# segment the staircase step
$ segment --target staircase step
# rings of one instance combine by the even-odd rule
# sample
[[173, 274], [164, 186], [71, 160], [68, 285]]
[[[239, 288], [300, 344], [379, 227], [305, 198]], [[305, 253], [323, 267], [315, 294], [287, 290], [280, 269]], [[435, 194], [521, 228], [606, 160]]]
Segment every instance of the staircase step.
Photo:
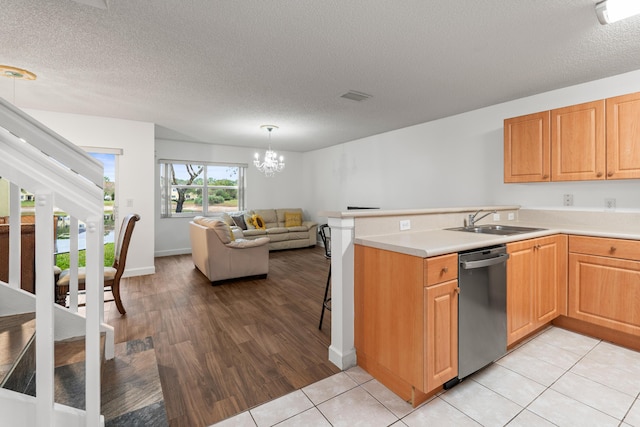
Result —
[[[83, 410], [86, 408], [85, 395], [85, 341], [84, 337], [80, 337], [56, 342], [54, 347], [55, 367], [54, 376], [55, 380], [54, 389], [54, 398], [55, 402], [68, 406]], [[36, 396], [36, 387], [35, 374], [24, 393], [32, 396]], [[104, 334], [101, 335], [101, 354], [104, 355]]]
[[[103, 362], [102, 369], [101, 413], [105, 416], [106, 427], [138, 425], [168, 426], [157, 362], [152, 338], [148, 337], [142, 340], [133, 340], [115, 345], [115, 359]], [[6, 388], [33, 396], [36, 394], [35, 367], [35, 325], [34, 314], [0, 317], [0, 355], [2, 363], [3, 373], [10, 373]], [[82, 337], [55, 343], [55, 381], [54, 388], [55, 402], [80, 409], [85, 409], [85, 341]], [[20, 365], [24, 365], [24, 374], [16, 375]], [[104, 356], [104, 334], [101, 339], [101, 349]], [[21, 356], [20, 363], [15, 362]]]
[[35, 333], [35, 312], [15, 315], [0, 317], [0, 386], [6, 388], [16, 391], [23, 391], [30, 378], [25, 376], [29, 376], [35, 366], [35, 357], [31, 343]]
[[105, 427], [141, 425], [168, 426], [164, 401], [155, 351], [152, 338], [148, 337], [142, 340], [133, 340], [115, 345], [115, 358], [105, 362], [103, 372], [102, 395], [102, 413], [105, 418]]

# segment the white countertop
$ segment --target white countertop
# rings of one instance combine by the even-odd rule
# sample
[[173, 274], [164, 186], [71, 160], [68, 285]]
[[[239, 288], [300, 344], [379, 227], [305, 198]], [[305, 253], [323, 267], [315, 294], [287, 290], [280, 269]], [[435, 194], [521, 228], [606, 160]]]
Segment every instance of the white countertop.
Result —
[[491, 223], [515, 226], [542, 228], [545, 230], [507, 236], [492, 235], [450, 230], [408, 231], [385, 235], [356, 237], [354, 243], [362, 245], [424, 258], [429, 257], [483, 247], [507, 243], [556, 234], [568, 234], [636, 240], [640, 240], [640, 231], [616, 230], [616, 225], [590, 226], [581, 225], [577, 226], [563, 224], [561, 225], [539, 224], [528, 222], [509, 221], [502, 223]]
[[437, 208], [403, 209], [392, 210], [372, 208], [368, 209], [358, 209], [343, 211], [321, 211], [317, 214], [322, 217], [345, 218], [364, 217], [406, 216], [424, 214], [453, 213], [457, 212], [459, 213], [474, 212], [479, 210], [488, 211], [493, 211], [516, 210], [520, 208], [520, 205], [491, 205], [487, 206], [484, 205], [480, 206], [449, 207]]

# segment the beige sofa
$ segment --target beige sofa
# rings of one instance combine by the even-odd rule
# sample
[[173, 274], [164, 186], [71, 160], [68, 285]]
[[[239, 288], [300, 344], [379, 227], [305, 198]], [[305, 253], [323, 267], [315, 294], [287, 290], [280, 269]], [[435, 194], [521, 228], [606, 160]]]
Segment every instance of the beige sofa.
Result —
[[219, 219], [200, 217], [195, 217], [189, 224], [192, 258], [195, 266], [212, 282], [216, 282], [236, 278], [254, 276], [262, 276], [266, 279], [269, 269], [269, 239], [265, 237], [252, 240], [236, 238], [229, 225]]
[[[223, 214], [221, 217], [226, 223], [230, 225], [235, 234], [241, 233], [242, 238], [252, 240], [264, 237], [270, 238], [269, 246], [269, 250], [279, 250], [297, 248], [312, 247], [316, 245], [317, 241], [317, 223], [304, 220], [302, 208], [282, 208], [280, 209], [258, 209], [239, 212], [235, 212]], [[260, 229], [251, 224], [251, 218], [255, 215], [259, 215], [264, 221], [265, 225], [265, 229]], [[299, 215], [301, 221], [299, 225], [291, 225], [287, 226], [286, 219], [292, 215]]]

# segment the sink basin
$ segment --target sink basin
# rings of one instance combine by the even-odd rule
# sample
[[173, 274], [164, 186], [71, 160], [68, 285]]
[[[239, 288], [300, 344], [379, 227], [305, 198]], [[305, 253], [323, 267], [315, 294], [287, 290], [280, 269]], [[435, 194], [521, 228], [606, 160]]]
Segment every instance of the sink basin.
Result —
[[478, 226], [470, 227], [465, 227], [449, 228], [446, 230], [458, 231], [483, 234], [502, 235], [508, 236], [509, 235], [520, 234], [544, 230], [546, 229], [541, 228], [536, 228], [515, 226], [503, 225], [482, 225]]

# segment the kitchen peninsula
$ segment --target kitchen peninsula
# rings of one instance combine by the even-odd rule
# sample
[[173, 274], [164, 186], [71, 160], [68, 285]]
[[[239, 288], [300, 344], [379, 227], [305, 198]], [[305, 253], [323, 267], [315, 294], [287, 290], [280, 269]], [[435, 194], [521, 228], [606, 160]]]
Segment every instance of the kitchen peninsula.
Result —
[[[323, 212], [332, 228], [332, 265], [333, 281], [332, 342], [329, 351], [329, 359], [343, 369], [359, 364], [402, 397], [416, 405], [438, 390], [443, 383], [452, 377], [457, 348], [452, 347], [458, 336], [442, 341], [444, 332], [457, 333], [457, 325], [438, 320], [439, 330], [431, 329], [435, 309], [452, 319], [457, 308], [457, 252], [502, 244], [521, 261], [508, 263], [507, 308], [509, 329], [508, 342], [510, 346], [544, 327], [551, 321], [558, 326], [612, 341], [631, 348], [640, 349], [640, 308], [632, 302], [640, 300], [640, 212], [619, 212], [523, 209], [517, 206], [481, 206], [463, 208], [390, 211]], [[392, 266], [406, 262], [414, 267], [395, 270], [393, 282], [415, 281], [414, 293], [409, 296], [395, 289], [390, 307], [395, 307], [398, 317], [379, 323], [379, 329], [369, 333], [376, 338], [374, 345], [362, 340], [364, 319], [374, 319], [379, 315], [362, 294], [367, 291], [368, 282], [383, 275], [371, 274], [362, 280], [366, 270], [382, 265]], [[445, 229], [462, 226], [464, 218], [480, 209], [497, 212], [480, 222], [542, 228], [530, 233], [506, 236], [459, 232]], [[540, 273], [549, 270], [548, 259], [553, 259], [554, 282]], [[385, 354], [377, 354], [387, 346], [396, 346], [403, 341], [408, 348], [388, 348]], [[362, 253], [373, 251], [378, 253], [362, 263]], [[431, 297], [438, 298], [440, 307], [434, 306]], [[409, 230], [400, 231], [401, 220], [405, 229], [409, 225]], [[513, 291], [516, 282], [521, 285], [517, 292]], [[521, 271], [523, 266], [530, 266], [531, 270]], [[397, 341], [384, 342], [391, 336]], [[412, 315], [411, 326], [405, 323]], [[385, 261], [385, 257], [394, 257], [393, 261]], [[404, 307], [408, 300], [414, 305]], [[403, 273], [410, 270], [414, 276]], [[419, 271], [416, 266], [426, 267]]]

